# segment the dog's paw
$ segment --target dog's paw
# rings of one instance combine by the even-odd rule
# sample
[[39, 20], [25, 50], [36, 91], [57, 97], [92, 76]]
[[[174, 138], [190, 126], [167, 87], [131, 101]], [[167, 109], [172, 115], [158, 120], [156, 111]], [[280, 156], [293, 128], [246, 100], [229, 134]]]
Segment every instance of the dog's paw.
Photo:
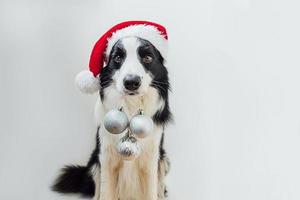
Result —
[[170, 161], [168, 157], [166, 156], [164, 156], [159, 162], [159, 172], [163, 174], [163, 175], [167, 175], [170, 170]]
[[158, 196], [158, 200], [166, 200], [168, 196], [168, 191], [165, 184], [163, 183], [161, 183], [159, 187], [160, 187], [159, 190]]

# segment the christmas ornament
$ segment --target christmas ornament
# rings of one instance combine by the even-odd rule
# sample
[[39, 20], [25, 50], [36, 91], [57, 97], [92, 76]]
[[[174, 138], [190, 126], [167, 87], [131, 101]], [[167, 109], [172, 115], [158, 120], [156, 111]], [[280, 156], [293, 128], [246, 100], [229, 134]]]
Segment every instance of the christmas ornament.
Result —
[[164, 26], [156, 23], [145, 21], [127, 21], [121, 23], [114, 26], [101, 36], [99, 40], [95, 44], [93, 48], [92, 52], [90, 56], [89, 66], [89, 70], [86, 70], [79, 73], [76, 78], [76, 83], [78, 87], [82, 92], [87, 93], [93, 93], [97, 92], [100, 88], [99, 80], [99, 76], [102, 70], [105, 61], [109, 56], [111, 50], [116, 42], [122, 38], [129, 37], [136, 37], [144, 39], [148, 41], [154, 45], [158, 50], [165, 60], [167, 56], [167, 38], [168, 40], [167, 32]]
[[120, 109], [114, 109], [110, 111], [105, 115], [104, 122], [104, 126], [108, 132], [112, 133], [113, 134], [119, 134], [123, 132], [128, 126], [129, 121], [128, 120], [127, 115], [123, 112], [122, 108]]
[[119, 109], [114, 109], [110, 111], [105, 115], [104, 122], [104, 126], [107, 131], [113, 134], [120, 134], [128, 128], [125, 136], [121, 138], [117, 144], [117, 150], [122, 157], [126, 160], [131, 160], [137, 157], [140, 151], [140, 147], [138, 141], [134, 136], [140, 138], [144, 138], [150, 134], [153, 130], [153, 126], [154, 126], [153, 122], [151, 118], [143, 114], [143, 110], [139, 110], [137, 115], [133, 116], [129, 123], [127, 116], [123, 111], [123, 107]]
[[138, 142], [136, 138], [132, 136], [131, 135], [129, 129], [127, 133], [123, 138], [121, 138], [117, 145], [117, 150], [121, 156], [122, 156], [124, 160], [132, 160], [138, 156], [140, 152], [140, 147]]
[[153, 130], [153, 120], [148, 116], [144, 115], [142, 109], [141, 111], [140, 109], [139, 114], [135, 115], [130, 121], [130, 125], [129, 126], [131, 131], [136, 137], [140, 138], [144, 138], [150, 134]]

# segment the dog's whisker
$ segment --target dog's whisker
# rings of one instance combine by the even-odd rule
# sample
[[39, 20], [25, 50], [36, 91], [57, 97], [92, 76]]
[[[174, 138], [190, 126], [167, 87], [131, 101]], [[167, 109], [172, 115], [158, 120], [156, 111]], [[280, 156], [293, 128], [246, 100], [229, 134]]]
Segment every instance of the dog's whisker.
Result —
[[154, 83], [159, 84], [157, 85], [164, 84], [167, 88], [168, 90], [172, 91], [172, 88], [169, 83], [157, 81], [155, 80], [153, 80], [152, 83]]
[[[162, 89], [162, 87], [166, 90], [168, 90], [172, 91], [172, 89], [170, 85], [166, 83], [165, 83], [167, 87], [168, 88], [165, 88], [157, 83], [154, 81], [151, 82], [157, 86], [160, 86]], [[161, 83], [162, 83], [162, 82], [161, 81]]]
[[152, 82], [160, 84], [164, 84], [169, 86], [169, 83], [157, 81], [155, 80], [152, 81]]
[[153, 83], [151, 84], [155, 87], [157, 87], [162, 90], [166, 92], [166, 89], [159, 85]]

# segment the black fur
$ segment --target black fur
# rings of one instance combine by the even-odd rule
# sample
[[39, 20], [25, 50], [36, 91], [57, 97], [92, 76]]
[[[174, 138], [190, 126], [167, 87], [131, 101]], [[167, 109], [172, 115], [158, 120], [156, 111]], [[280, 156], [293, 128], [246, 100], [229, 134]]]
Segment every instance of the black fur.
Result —
[[165, 66], [164, 65], [164, 59], [161, 55], [159, 51], [148, 41], [140, 38], [139, 40], [141, 41], [141, 45], [138, 49], [138, 53], [140, 57], [141, 58], [147, 55], [150, 55], [153, 59], [153, 61], [149, 64], [148, 64], [141, 62], [147, 72], [149, 72], [153, 78], [151, 85], [151, 87], [153, 87], [157, 89], [159, 93], [161, 98], [164, 100], [165, 104], [164, 108], [162, 110], [158, 110], [154, 115], [152, 118], [153, 118], [154, 123], [158, 124], [159, 125], [163, 125], [170, 121], [172, 117], [169, 107], [169, 102], [168, 100], [169, 92], [171, 89], [168, 76], [168, 72]]
[[164, 133], [163, 131], [161, 138], [159, 148], [159, 159], [161, 160], [165, 158], [166, 154], [166, 152], [164, 148]]
[[154, 122], [155, 123], [159, 125], [164, 125], [172, 120], [172, 115], [170, 111], [169, 106], [168, 100], [166, 100], [165, 103], [165, 105], [163, 109], [158, 111], [154, 114], [152, 118]]
[[[126, 51], [123, 46], [120, 40], [119, 40], [113, 47], [109, 56], [107, 65], [103, 68], [100, 74], [100, 96], [103, 102], [104, 98], [104, 92], [105, 88], [109, 87], [111, 84], [113, 80], [112, 81], [112, 76], [113, 76], [116, 70], [120, 69], [121, 66], [126, 57]], [[121, 61], [122, 62], [115, 62], [115, 60], [113, 60], [117, 57], [120, 57]]]
[[84, 166], [66, 166], [62, 171], [61, 175], [58, 178], [55, 183], [52, 187], [52, 190], [61, 193], [66, 193], [73, 194], [71, 193], [80, 194], [84, 197], [93, 197], [95, 190], [95, 185], [91, 174], [90, 173], [89, 168], [88, 168]]
[[63, 168], [61, 173], [57, 179], [52, 187], [52, 190], [60, 193], [69, 194], [79, 194], [83, 197], [93, 197], [95, 193], [95, 183], [94, 183], [91, 170], [94, 165], [98, 165], [100, 168], [100, 164], [98, 156], [100, 152], [99, 131], [99, 127], [97, 131], [96, 142], [96, 146], [91, 156], [87, 165], [87, 166], [70, 165]]
[[[159, 161], [162, 161], [166, 159], [168, 159], [167, 156], [166, 152], [164, 148], [164, 132], [163, 130], [162, 134], [159, 147], [159, 160], [158, 164], [162, 163]], [[168, 197], [168, 192], [166, 186], [164, 186], [164, 196], [165, 198]], [[167, 172], [169, 171], [165, 171], [165, 174], [169, 173]], [[159, 169], [160, 169], [159, 165], [158, 168]], [[169, 162], [168, 165], [170, 164]]]
[[89, 168], [93, 167], [95, 164], [99, 166], [97, 167], [101, 167], [100, 160], [99, 162], [100, 148], [100, 138], [99, 133], [100, 127], [98, 127], [96, 137], [96, 146], [92, 154], [91, 155], [87, 165], [88, 169]]

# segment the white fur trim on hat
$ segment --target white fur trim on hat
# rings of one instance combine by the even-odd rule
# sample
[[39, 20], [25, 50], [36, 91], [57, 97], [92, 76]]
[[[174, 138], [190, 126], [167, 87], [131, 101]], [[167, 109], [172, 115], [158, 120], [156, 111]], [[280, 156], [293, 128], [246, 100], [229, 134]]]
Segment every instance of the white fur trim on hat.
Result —
[[75, 77], [75, 82], [80, 91], [84, 93], [90, 94], [94, 93], [98, 91], [100, 87], [99, 81], [99, 77], [94, 77], [93, 73], [91, 71], [85, 70], [77, 74], [76, 79]]
[[112, 49], [115, 43], [120, 39], [126, 37], [138, 37], [147, 40], [155, 46], [158, 50], [161, 53], [162, 57], [166, 59], [167, 55], [167, 50], [168, 48], [167, 41], [159, 30], [155, 27], [151, 25], [145, 25], [141, 24], [143, 25], [132, 25], [117, 31], [108, 39], [108, 43], [105, 54], [108, 58], [108, 56]]

